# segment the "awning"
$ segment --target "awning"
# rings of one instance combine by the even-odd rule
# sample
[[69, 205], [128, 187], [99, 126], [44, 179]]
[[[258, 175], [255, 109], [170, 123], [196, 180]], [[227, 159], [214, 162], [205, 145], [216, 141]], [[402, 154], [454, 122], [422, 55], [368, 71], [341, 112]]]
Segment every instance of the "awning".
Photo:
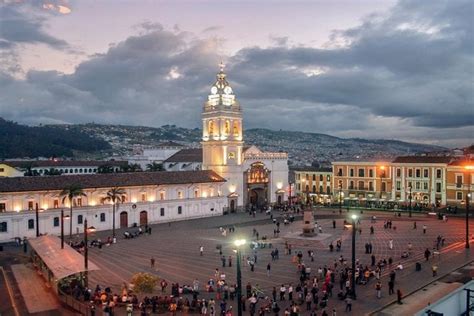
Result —
[[[32, 248], [45, 264], [52, 273], [56, 279], [62, 279], [71, 275], [80, 273], [85, 271], [84, 262], [84, 257], [78, 252], [67, 244], [64, 244], [64, 249], [61, 249], [61, 240], [57, 236], [49, 235], [43, 236], [28, 240], [28, 242]], [[88, 263], [88, 271], [99, 270], [99, 267], [89, 260]]]

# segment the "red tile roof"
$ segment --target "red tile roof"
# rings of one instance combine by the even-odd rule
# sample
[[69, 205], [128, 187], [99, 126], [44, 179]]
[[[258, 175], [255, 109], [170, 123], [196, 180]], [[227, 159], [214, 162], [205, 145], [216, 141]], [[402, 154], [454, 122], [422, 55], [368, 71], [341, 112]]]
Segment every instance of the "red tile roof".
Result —
[[165, 162], [202, 162], [202, 148], [194, 148], [190, 149], [183, 149], [179, 151], [167, 159], [166, 158]]
[[70, 185], [75, 184], [80, 185], [83, 189], [92, 188], [127, 187], [132, 186], [163, 185], [200, 183], [224, 182], [226, 180], [213, 171], [209, 170], [203, 171], [145, 172], [123, 173], [98, 174], [80, 175], [45, 176], [29, 177], [22, 177], [0, 178], [0, 193], [5, 192], [18, 192], [33, 191], [56, 190], [61, 190]]
[[108, 165], [113, 166], [127, 166], [127, 161], [109, 161], [87, 160], [33, 160], [20, 160], [16, 161], [12, 160], [7, 160], [5, 161], [0, 161], [0, 164], [5, 164], [14, 168], [23, 168], [31, 164], [33, 168], [38, 167], [58, 168], [59, 167], [81, 167], [85, 166], [87, 167]]
[[424, 164], [422, 163], [435, 164], [447, 164], [451, 162], [452, 161], [452, 157], [444, 156], [399, 156], [401, 157], [396, 157], [393, 163], [417, 163]]

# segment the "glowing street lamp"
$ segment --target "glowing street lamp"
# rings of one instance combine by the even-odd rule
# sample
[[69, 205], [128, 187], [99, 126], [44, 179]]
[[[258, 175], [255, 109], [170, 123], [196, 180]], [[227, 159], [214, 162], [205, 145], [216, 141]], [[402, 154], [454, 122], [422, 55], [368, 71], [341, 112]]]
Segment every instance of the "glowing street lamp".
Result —
[[234, 245], [238, 248], [236, 249], [237, 257], [237, 296], [238, 316], [242, 316], [242, 282], [241, 277], [242, 279], [241, 272], [241, 246], [245, 245], [247, 240], [243, 239], [239, 239], [234, 241]]
[[70, 216], [68, 215], [64, 215], [64, 211], [65, 210], [61, 209], [61, 249], [64, 249], [64, 222], [65, 218], [66, 220], [70, 219]]
[[351, 216], [352, 222], [352, 273], [351, 277], [352, 287], [352, 295], [353, 299], [356, 299], [356, 294], [355, 285], [356, 287], [355, 278], [355, 274], [356, 270], [355, 263], [355, 248], [356, 228], [356, 222], [357, 218], [358, 218], [356, 214], [352, 214]]
[[84, 268], [85, 272], [84, 277], [84, 285], [87, 289], [88, 285], [88, 233], [95, 232], [96, 230], [96, 228], [92, 226], [90, 227], [87, 226], [87, 219], [85, 219], [84, 222], [84, 242], [85, 246], [84, 259]]
[[474, 169], [474, 165], [466, 165], [464, 167], [466, 171], [466, 175], [465, 175], [468, 179], [467, 183], [468, 185], [466, 197], [465, 202], [466, 200], [466, 241], [465, 248], [468, 249], [470, 248], [469, 239], [469, 206], [471, 194], [470, 192], [471, 182], [471, 173]]

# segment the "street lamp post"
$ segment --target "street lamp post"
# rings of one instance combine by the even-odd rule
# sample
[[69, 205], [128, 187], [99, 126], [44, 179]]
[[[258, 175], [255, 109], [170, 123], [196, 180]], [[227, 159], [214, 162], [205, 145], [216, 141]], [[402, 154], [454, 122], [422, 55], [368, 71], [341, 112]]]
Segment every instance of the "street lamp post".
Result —
[[246, 241], [243, 239], [239, 239], [241, 240], [235, 240], [234, 244], [238, 248], [236, 249], [237, 259], [237, 304], [238, 308], [237, 313], [238, 311], [238, 316], [242, 316], [242, 282], [241, 277], [242, 279], [241, 272], [241, 251], [240, 246], [245, 245]]
[[342, 214], [342, 183], [339, 183], [339, 214]]
[[87, 220], [86, 218], [84, 221], [84, 242], [85, 246], [84, 257], [84, 271], [85, 269], [84, 276], [84, 285], [87, 289], [88, 285], [88, 232], [94, 232], [95, 230], [95, 228], [91, 226], [88, 229]]
[[291, 197], [292, 193], [292, 184], [290, 181], [289, 186], [289, 205], [291, 208], [292, 199], [292, 195]]
[[412, 217], [412, 185], [410, 181], [408, 186], [409, 188], [409, 217]]
[[39, 213], [44, 211], [44, 209], [39, 207], [37, 202], [35, 208], [36, 224], [36, 237], [38, 237], [40, 236], [39, 225]]
[[64, 215], [64, 211], [65, 210], [61, 209], [61, 249], [64, 249], [64, 219], [70, 219], [69, 215]]
[[467, 191], [465, 202], [466, 202], [466, 241], [465, 248], [468, 249], [470, 248], [469, 239], [469, 208], [470, 200], [469, 202], [470, 196], [471, 177], [470, 170], [474, 170], [474, 166], [464, 166], [467, 171], [467, 172], [466, 176], [468, 180], [467, 181], [468, 186]]
[[355, 256], [355, 249], [356, 229], [356, 223], [357, 215], [354, 214], [351, 216], [352, 220], [352, 273], [351, 277], [352, 287], [352, 295], [353, 299], [356, 299], [356, 291], [355, 274], [356, 270], [355, 261], [356, 261]]

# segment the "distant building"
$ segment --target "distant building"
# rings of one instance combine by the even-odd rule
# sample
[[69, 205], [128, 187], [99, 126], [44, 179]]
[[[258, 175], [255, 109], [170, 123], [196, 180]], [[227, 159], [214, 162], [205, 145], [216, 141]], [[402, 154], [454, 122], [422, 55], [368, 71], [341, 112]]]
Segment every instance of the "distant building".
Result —
[[193, 148], [191, 149], [182, 149], [171, 156], [165, 160], [164, 159], [163, 165], [166, 171], [179, 171], [202, 170], [202, 156], [203, 156], [201, 148]]
[[167, 159], [176, 153], [184, 148], [185, 146], [176, 142], [170, 141], [169, 141], [158, 144], [156, 147], [144, 148], [139, 147], [135, 148], [132, 155], [125, 157], [126, 160], [131, 164], [138, 164], [145, 171], [148, 164], [157, 163], [163, 163]]
[[472, 203], [472, 199], [474, 191], [474, 160], [463, 159], [452, 162], [448, 164], [446, 174], [446, 200], [448, 205], [462, 207], [464, 208], [466, 205], [466, 198], [468, 194], [471, 194], [470, 202]]
[[46, 175], [52, 171], [56, 174], [58, 172], [64, 175], [94, 174], [99, 172], [101, 167], [107, 167], [110, 172], [118, 172], [128, 165], [126, 161], [105, 161], [83, 160], [7, 160], [5, 161], [0, 161], [0, 177], [21, 177], [29, 172], [33, 175], [37, 175], [41, 176]]
[[[304, 202], [309, 197], [312, 202], [322, 204], [330, 203], [332, 199], [333, 189], [332, 180], [333, 176], [332, 172], [332, 168], [306, 167], [294, 167], [289, 172], [294, 174], [294, 183], [292, 195], [298, 197], [298, 200]], [[293, 179], [293, 176], [289, 177]]]

